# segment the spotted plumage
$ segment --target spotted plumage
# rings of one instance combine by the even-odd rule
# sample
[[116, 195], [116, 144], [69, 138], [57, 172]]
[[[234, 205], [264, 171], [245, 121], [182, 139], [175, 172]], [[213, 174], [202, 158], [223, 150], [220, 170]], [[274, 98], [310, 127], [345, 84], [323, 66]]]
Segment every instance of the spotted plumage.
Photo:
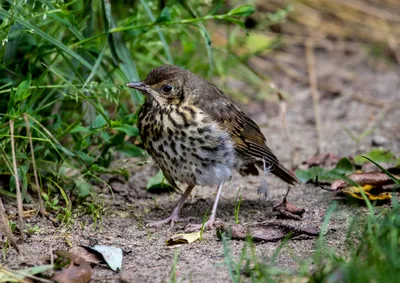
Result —
[[[233, 170], [237, 170], [243, 175], [258, 175], [257, 167], [261, 168], [264, 164], [271, 168], [271, 172], [289, 184], [297, 183], [296, 177], [281, 165], [276, 157], [266, 145], [266, 140], [256, 123], [243, 112], [220, 90], [214, 85], [190, 72], [171, 65], [164, 65], [150, 72], [144, 82], [132, 83], [127, 85], [143, 92], [146, 96], [146, 100], [139, 113], [138, 125], [140, 135], [146, 149], [160, 167], [168, 181], [175, 187], [177, 182], [188, 184], [188, 188], [172, 215], [167, 220], [159, 223], [178, 221], [179, 209], [195, 185], [218, 185], [220, 189], [223, 183], [230, 179]], [[215, 217], [216, 207], [220, 191], [219, 189], [211, 217], [208, 224], [212, 227]]]

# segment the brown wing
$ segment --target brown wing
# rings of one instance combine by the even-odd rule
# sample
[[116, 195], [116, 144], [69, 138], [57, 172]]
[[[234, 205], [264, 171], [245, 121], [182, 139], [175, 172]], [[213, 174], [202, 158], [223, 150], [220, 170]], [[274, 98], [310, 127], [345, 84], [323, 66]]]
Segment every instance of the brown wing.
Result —
[[223, 92], [213, 85], [209, 83], [207, 91], [202, 94], [202, 99], [197, 101], [197, 106], [219, 123], [219, 125], [228, 131], [235, 145], [235, 149], [240, 157], [248, 167], [241, 168], [241, 173], [246, 175], [258, 173], [254, 165], [262, 168], [264, 160], [267, 166], [271, 166], [271, 172], [289, 184], [294, 184], [298, 182], [296, 177], [288, 170], [281, 165], [277, 158], [266, 144], [266, 139], [257, 124], [229, 100]]
[[207, 93], [203, 93], [203, 99], [198, 101], [197, 106], [219, 123], [221, 127], [227, 130], [235, 144], [235, 149], [241, 157], [249, 160], [257, 161], [264, 160], [272, 164], [280, 163], [276, 157], [271, 151], [266, 144], [266, 140], [257, 124], [229, 100], [224, 93], [211, 83]]

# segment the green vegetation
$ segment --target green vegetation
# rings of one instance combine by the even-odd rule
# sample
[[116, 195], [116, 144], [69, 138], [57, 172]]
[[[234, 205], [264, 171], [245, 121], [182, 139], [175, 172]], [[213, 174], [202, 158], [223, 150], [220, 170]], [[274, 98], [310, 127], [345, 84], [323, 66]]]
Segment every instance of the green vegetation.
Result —
[[[298, 270], [288, 269], [283, 269], [277, 266], [276, 261], [282, 250], [286, 248], [288, 239], [283, 240], [270, 259], [259, 259], [255, 253], [255, 245], [249, 236], [237, 260], [233, 257], [230, 246], [230, 240], [226, 234], [222, 235], [222, 243], [224, 248], [225, 262], [232, 282], [241, 282], [250, 278], [252, 282], [275, 282], [284, 278], [293, 282], [397, 282], [400, 275], [400, 204], [396, 196], [392, 201], [391, 208], [375, 207], [361, 190], [365, 202], [368, 208], [368, 214], [357, 214], [351, 219], [343, 246], [344, 251], [338, 252], [330, 248], [325, 239], [326, 234], [330, 220], [334, 214], [337, 205], [335, 201], [327, 212], [321, 228], [320, 235], [316, 242], [316, 248], [311, 257], [302, 260], [294, 259], [298, 265]], [[327, 176], [340, 175], [340, 170], [347, 167], [348, 160], [343, 158], [333, 170], [324, 172]], [[389, 176], [398, 185], [400, 180], [367, 156], [364, 158], [375, 164], [381, 171]], [[386, 152], [378, 153], [374, 150], [367, 155], [388, 156], [394, 161], [394, 157]]]
[[[183, 66], [208, 77], [216, 72], [223, 76], [226, 71], [222, 66], [230, 58], [233, 65], [240, 65], [247, 69], [247, 77], [255, 76], [240, 58], [235, 58], [229, 49], [212, 46], [211, 37], [205, 25], [207, 21], [218, 20], [231, 30], [232, 43], [239, 35], [245, 36], [243, 18], [253, 13], [255, 9], [249, 5], [244, 5], [228, 10], [223, 9], [221, 0], [211, 4], [201, 1], [175, 1], [165, 5], [158, 1], [129, 1], [132, 7], [126, 10], [126, 4], [112, 1], [56, 1], [42, 0], [25, 2], [8, 0], [2, 3], [0, 9], [0, 37], [2, 44], [0, 51], [0, 176], [6, 185], [0, 193], [7, 196], [16, 197], [16, 182], [13, 165], [15, 160], [24, 203], [42, 199], [43, 207], [57, 216], [57, 220], [67, 222], [71, 218], [73, 205], [77, 203], [88, 206], [87, 210], [96, 221], [101, 210], [84, 200], [94, 194], [92, 184], [103, 182], [99, 174], [119, 174], [127, 178], [130, 167], [140, 165], [145, 154], [141, 147], [136, 125], [137, 111], [143, 101], [142, 94], [124, 87], [127, 82], [138, 80], [153, 68], [165, 63], [172, 63]], [[138, 158], [124, 166], [109, 166], [120, 158]], [[215, 59], [214, 53], [225, 54]], [[284, 15], [275, 17], [275, 21], [281, 20]]]
[[235, 197], [234, 208], [234, 213], [235, 223], [238, 224], [239, 224], [239, 218], [240, 206], [242, 202], [242, 197], [243, 196], [239, 195], [240, 191], [240, 187], [237, 192]]
[[304, 260], [293, 259], [298, 263], [298, 270], [284, 269], [277, 266], [276, 261], [281, 251], [287, 247], [287, 241], [283, 241], [271, 259], [259, 259], [255, 253], [256, 246], [249, 238], [241, 251], [239, 258], [235, 260], [230, 249], [230, 240], [225, 237], [223, 241], [225, 260], [232, 282], [243, 282], [249, 279], [253, 282], [276, 282], [280, 279], [291, 280], [290, 282], [396, 282], [400, 275], [400, 204], [394, 200], [392, 209], [372, 208], [368, 215], [361, 215], [354, 216], [348, 229], [346, 240], [343, 244], [344, 250], [340, 254], [328, 246], [323, 235], [330, 218], [334, 212], [335, 204], [327, 214], [321, 234], [317, 242], [315, 251], [311, 257]]

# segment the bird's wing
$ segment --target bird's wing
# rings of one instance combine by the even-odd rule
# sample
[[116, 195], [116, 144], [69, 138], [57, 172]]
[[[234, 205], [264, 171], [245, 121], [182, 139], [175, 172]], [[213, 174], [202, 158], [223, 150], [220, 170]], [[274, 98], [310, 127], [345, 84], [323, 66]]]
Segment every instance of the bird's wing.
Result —
[[249, 159], [264, 160], [269, 164], [279, 164], [279, 161], [266, 144], [266, 140], [257, 124], [229, 100], [224, 93], [215, 86], [211, 84], [209, 90], [212, 94], [203, 93], [203, 99], [199, 100], [197, 106], [210, 116], [214, 121], [218, 122], [220, 126], [228, 131], [235, 145], [236, 151], [242, 156]]

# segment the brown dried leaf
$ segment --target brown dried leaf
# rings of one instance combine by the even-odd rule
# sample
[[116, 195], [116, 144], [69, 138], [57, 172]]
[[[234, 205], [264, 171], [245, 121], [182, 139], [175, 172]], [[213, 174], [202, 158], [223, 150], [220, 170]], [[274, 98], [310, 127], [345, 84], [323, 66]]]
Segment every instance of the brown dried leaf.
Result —
[[65, 250], [56, 250], [55, 253], [57, 256], [63, 258], [68, 259], [77, 264], [81, 264], [85, 262], [81, 257], [70, 252]]
[[[378, 200], [382, 201], [391, 199], [392, 195], [388, 192], [384, 190], [384, 186], [389, 186], [394, 184], [394, 181], [390, 177], [383, 173], [377, 172], [370, 172], [366, 173], [356, 173], [346, 176], [358, 184], [364, 192], [369, 200], [373, 201]], [[335, 180], [331, 185], [331, 189], [339, 193], [343, 193], [352, 197], [363, 200], [359, 187], [349, 185], [346, 181], [342, 180]]]
[[87, 262], [83, 262], [83, 263], [79, 265], [75, 265], [75, 264], [71, 262], [71, 264], [64, 268], [60, 271], [54, 274], [51, 278], [54, 282], [73, 283], [85, 283], [90, 281], [91, 279], [92, 269], [89, 263]]
[[217, 235], [220, 239], [222, 233], [227, 233], [232, 239], [241, 240], [245, 240], [249, 235], [255, 243], [259, 241], [272, 242], [279, 241], [291, 233], [291, 238], [303, 235], [311, 236], [315, 237], [319, 235], [319, 229], [310, 227], [295, 227], [293, 226], [275, 222], [268, 223], [257, 223], [246, 227], [245, 225], [237, 224], [226, 227], [223, 225], [217, 228]]
[[281, 203], [274, 207], [273, 210], [278, 212], [280, 217], [285, 218], [293, 219], [297, 220], [301, 220], [305, 210], [304, 208], [299, 208], [297, 207], [293, 204], [287, 201], [287, 196], [285, 196]]
[[92, 269], [90, 263], [86, 262], [83, 258], [69, 251], [61, 250], [57, 250], [56, 253], [57, 256], [62, 258], [69, 259], [70, 263], [52, 276], [51, 279], [56, 282], [71, 283], [85, 283], [91, 280]]
[[80, 246], [76, 246], [70, 249], [69, 248], [69, 252], [85, 260], [86, 262], [98, 264], [102, 262], [104, 262], [101, 254], [93, 250], [85, 248], [86, 247]]
[[[368, 185], [370, 185], [374, 187], [380, 187], [388, 185], [394, 184], [394, 182], [390, 177], [383, 173], [377, 172], [369, 172], [367, 173], [357, 173], [351, 174], [346, 176], [361, 186]], [[346, 187], [348, 187], [348, 185], [345, 181], [340, 179], [335, 181], [331, 184], [331, 189], [334, 190], [341, 190]]]

